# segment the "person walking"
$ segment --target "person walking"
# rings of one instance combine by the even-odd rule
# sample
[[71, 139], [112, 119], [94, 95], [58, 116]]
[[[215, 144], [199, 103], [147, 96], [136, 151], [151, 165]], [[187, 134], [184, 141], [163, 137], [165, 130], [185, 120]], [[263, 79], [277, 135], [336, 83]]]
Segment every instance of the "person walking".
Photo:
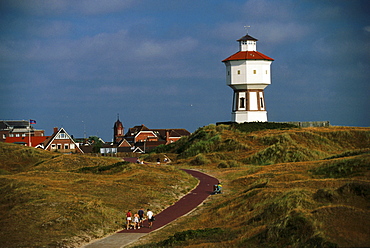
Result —
[[144, 213], [144, 211], [142, 207], [141, 207], [139, 211], [138, 210], [139, 220], [139, 227], [143, 227]]
[[147, 209], [147, 215], [149, 226], [149, 228], [152, 228], [152, 226], [154, 219], [153, 212], [149, 209]]
[[129, 230], [131, 223], [132, 219], [132, 215], [131, 210], [128, 210], [127, 214], [126, 212], [126, 229]]
[[135, 229], [140, 229], [139, 222], [139, 215], [136, 213], [135, 212], [133, 219], [134, 230]]

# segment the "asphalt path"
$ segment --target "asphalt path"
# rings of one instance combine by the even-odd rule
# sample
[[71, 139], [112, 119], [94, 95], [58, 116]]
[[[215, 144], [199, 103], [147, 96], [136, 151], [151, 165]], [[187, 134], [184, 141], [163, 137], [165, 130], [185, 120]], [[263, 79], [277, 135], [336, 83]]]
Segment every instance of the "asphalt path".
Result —
[[123, 247], [126, 245], [135, 241], [148, 233], [161, 228], [180, 217], [189, 213], [204, 201], [207, 197], [211, 195], [213, 191], [213, 185], [219, 183], [217, 179], [201, 172], [193, 170], [182, 169], [199, 180], [198, 186], [178, 201], [173, 205], [167, 208], [158, 214], [154, 213], [155, 219], [152, 228], [148, 228], [148, 221], [144, 220], [144, 227], [140, 229], [121, 230], [115, 234], [87, 245], [83, 247], [90, 248], [100, 247], [105, 248], [114, 248]]

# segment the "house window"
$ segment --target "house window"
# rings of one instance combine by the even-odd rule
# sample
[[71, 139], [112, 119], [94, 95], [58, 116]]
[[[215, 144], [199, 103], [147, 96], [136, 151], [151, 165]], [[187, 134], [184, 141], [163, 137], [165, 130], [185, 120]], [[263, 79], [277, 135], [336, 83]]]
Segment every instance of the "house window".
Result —
[[14, 137], [14, 134], [10, 134], [9, 137]]
[[6, 134], [3, 134], [3, 139], [6, 139]]
[[20, 133], [19, 135], [17, 132], [16, 137], [20, 137]]
[[54, 144], [52, 144], [51, 147], [52, 150], [55, 150], [56, 149], [56, 145]]
[[62, 146], [61, 144], [57, 144], [57, 149], [60, 150]]
[[22, 133], [22, 137], [26, 137], [26, 136], [25, 132], [23, 135]]
[[65, 134], [64, 133], [60, 133], [60, 139], [65, 139]]
[[64, 149], [69, 149], [69, 145], [68, 144], [64, 144]]
[[75, 149], [75, 145], [74, 144], [70, 144], [70, 149]]

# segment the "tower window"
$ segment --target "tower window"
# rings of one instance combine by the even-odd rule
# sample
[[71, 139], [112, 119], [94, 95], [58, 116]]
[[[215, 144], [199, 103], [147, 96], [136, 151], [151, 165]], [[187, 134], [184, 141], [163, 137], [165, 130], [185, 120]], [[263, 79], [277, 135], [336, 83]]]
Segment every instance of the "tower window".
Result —
[[266, 74], [268, 74], [268, 70], [266, 70]]
[[237, 74], [240, 74], [240, 70], [239, 71], [238, 69]]
[[256, 70], [253, 70], [253, 74], [256, 74]]
[[241, 98], [240, 99], [240, 108], [245, 108], [245, 98], [243, 97]]
[[263, 99], [261, 96], [260, 100], [261, 104], [261, 108], [264, 108]]

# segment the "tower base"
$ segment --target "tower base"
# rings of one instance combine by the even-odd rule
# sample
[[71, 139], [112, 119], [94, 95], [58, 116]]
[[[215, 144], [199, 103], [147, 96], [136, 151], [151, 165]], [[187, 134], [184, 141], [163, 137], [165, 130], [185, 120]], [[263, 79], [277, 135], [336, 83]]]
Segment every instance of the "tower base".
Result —
[[232, 112], [232, 116], [231, 121], [234, 122], [238, 123], [251, 122], [267, 122], [267, 111], [234, 111], [236, 112]]

